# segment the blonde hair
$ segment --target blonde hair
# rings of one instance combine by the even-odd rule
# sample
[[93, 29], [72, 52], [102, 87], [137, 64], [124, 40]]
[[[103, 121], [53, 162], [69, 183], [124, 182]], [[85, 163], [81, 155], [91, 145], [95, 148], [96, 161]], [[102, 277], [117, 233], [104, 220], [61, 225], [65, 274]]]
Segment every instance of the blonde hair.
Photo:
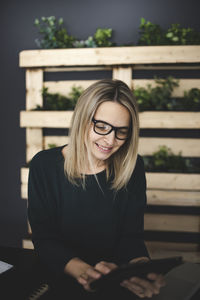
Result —
[[98, 81], [87, 88], [80, 97], [76, 105], [71, 122], [70, 135], [70, 141], [67, 147], [67, 153], [64, 164], [65, 173], [70, 182], [75, 185], [81, 185], [85, 188], [85, 175], [80, 172], [88, 168], [88, 162], [91, 169], [93, 168], [92, 159], [88, 140], [90, 125], [97, 109], [101, 103], [108, 101], [112, 101], [120, 104], [127, 108], [130, 114], [131, 124], [131, 132], [128, 138], [122, 146], [107, 160], [106, 169], [107, 179], [112, 178], [111, 188], [117, 191], [124, 187], [128, 184], [136, 163], [138, 150], [139, 128], [139, 120], [136, 100], [131, 90], [122, 80], [103, 79]]

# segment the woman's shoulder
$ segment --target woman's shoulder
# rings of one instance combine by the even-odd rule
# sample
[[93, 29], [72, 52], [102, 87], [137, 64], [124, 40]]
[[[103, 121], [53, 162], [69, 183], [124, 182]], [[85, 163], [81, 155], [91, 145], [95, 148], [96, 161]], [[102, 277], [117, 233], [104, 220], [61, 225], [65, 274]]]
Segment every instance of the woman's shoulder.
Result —
[[144, 163], [143, 158], [139, 153], [137, 156], [136, 163], [134, 171], [137, 171], [142, 170], [143, 172], [144, 167]]
[[34, 155], [30, 162], [30, 165], [43, 165], [47, 164], [52, 163], [63, 160], [64, 158], [62, 153], [62, 149], [67, 145], [63, 145], [63, 146], [56, 147], [43, 150], [40, 151]]

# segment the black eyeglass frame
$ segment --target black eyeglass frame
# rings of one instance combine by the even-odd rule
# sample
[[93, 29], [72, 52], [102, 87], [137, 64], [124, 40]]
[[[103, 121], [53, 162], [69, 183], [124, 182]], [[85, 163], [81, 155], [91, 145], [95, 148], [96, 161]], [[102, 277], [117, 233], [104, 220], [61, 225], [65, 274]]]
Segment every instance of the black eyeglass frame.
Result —
[[[102, 135], [102, 136], [110, 134], [114, 129], [115, 134], [115, 138], [119, 140], [127, 140], [129, 138], [131, 129], [129, 128], [131, 127], [126, 126], [120, 127], [116, 127], [107, 122], [101, 120], [97, 120], [93, 118], [92, 119], [93, 124], [94, 122], [94, 126], [93, 128], [94, 132], [98, 134], [98, 135]], [[95, 127], [96, 123], [97, 123], [100, 122], [104, 124], [108, 125], [112, 128], [106, 133], [100, 133], [95, 130]], [[121, 130], [119, 129], [128, 129], [127, 137], [125, 138], [121, 138], [117, 137], [117, 130]]]

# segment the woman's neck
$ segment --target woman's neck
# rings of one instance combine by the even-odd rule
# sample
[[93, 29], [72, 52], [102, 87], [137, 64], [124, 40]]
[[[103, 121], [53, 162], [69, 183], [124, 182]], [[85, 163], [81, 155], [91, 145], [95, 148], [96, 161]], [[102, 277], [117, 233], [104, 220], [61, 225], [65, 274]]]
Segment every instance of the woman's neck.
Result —
[[[106, 169], [106, 165], [104, 161], [95, 161], [93, 167], [88, 167], [83, 170], [81, 170], [81, 173], [87, 175], [100, 173], [102, 171]], [[62, 154], [65, 159], [67, 155], [67, 149], [68, 149], [66, 145], [61, 151], [62, 151]], [[90, 165], [88, 161], [88, 166]]]

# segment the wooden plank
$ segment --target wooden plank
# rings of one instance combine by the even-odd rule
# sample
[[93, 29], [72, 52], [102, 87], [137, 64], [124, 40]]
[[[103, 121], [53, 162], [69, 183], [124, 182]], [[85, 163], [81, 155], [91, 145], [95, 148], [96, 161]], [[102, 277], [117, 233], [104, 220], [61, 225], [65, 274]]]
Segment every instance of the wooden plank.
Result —
[[43, 134], [42, 129], [38, 128], [26, 128], [26, 162], [29, 162], [35, 154], [43, 149]]
[[136, 70], [198, 70], [200, 69], [200, 65], [189, 64], [185, 65], [185, 64], [180, 65], [172, 64], [164, 65], [166, 64], [159, 65], [155, 65], [148, 64], [144, 65], [135, 65], [134, 68]]
[[34, 247], [32, 241], [29, 239], [23, 239], [22, 242], [22, 248], [27, 249], [34, 249]]
[[[69, 80], [67, 81], [49, 81], [44, 82], [44, 87], [47, 87], [50, 93], [58, 93], [66, 95], [70, 92], [72, 87], [75, 86], [80, 86], [84, 89], [91, 85], [92, 84], [98, 80]], [[128, 68], [127, 75], [127, 79], [124, 75], [124, 78], [122, 72], [120, 75], [120, 70], [127, 69], [125, 68], [113, 68], [113, 78], [123, 80], [123, 81], [128, 83], [128, 85], [132, 88], [134, 85], [134, 88], [144, 87], [145, 88], [149, 83], [152, 87], [156, 87], [158, 85], [155, 81], [154, 79], [138, 79], [130, 80], [132, 73], [132, 68]], [[175, 88], [174, 89], [174, 93], [173, 91], [172, 96], [177, 97], [182, 97], [184, 93], [184, 91], [194, 88], [200, 88], [200, 79], [179, 79], [179, 86]]]
[[48, 81], [44, 82], [43, 86], [47, 88], [49, 93], [58, 93], [62, 95], [67, 96], [71, 91], [73, 86], [79, 87], [79, 86], [85, 89], [98, 80], [69, 80], [67, 81]]
[[117, 66], [119, 67], [114, 67], [113, 69], [113, 73], [112, 78], [115, 79], [121, 80], [125, 82], [129, 87], [131, 90], [132, 88], [132, 68], [130, 67], [121, 67]]
[[[174, 64], [170, 65], [166, 65], [164, 64], [160, 66], [158, 65], [153, 65], [149, 64], [143, 65], [139, 64], [141, 65], [134, 65], [134, 70], [179, 70], [198, 70], [200, 69], [200, 65], [186, 64], [188, 65], [178, 65]], [[101, 66], [97, 67], [94, 65], [95, 66], [81, 67], [72, 67], [74, 66], [68, 67], [47, 67], [43, 68], [43, 71], [46, 72], [70, 72], [95, 71], [103, 71], [108, 70], [108, 71], [112, 70], [112, 66]]]
[[[43, 86], [48, 88], [48, 92], [51, 93], [58, 93], [67, 96], [71, 90], [73, 86], [80, 86], [84, 89], [85, 89], [98, 80], [68, 80], [64, 81], [44, 81]], [[173, 93], [172, 94], [173, 97], [181, 97], [183, 96], [183, 92], [192, 88], [200, 88], [200, 79], [179, 79], [179, 87], [175, 88]], [[126, 78], [122, 79], [124, 81], [129, 83], [127, 84], [132, 88], [144, 87], [144, 88], [149, 84], [153, 87], [157, 86], [157, 85], [154, 79], [135, 79], [130, 82], [131, 74], [129, 74], [128, 75], [127, 82]], [[113, 78], [119, 79], [124, 77], [118, 72], [118, 70], [123, 68], [113, 68], [113, 74], [114, 72]], [[130, 73], [130, 68], [132, 74], [132, 69], [130, 67], [129, 70]]]
[[193, 232], [200, 233], [200, 216], [194, 215], [187, 215], [167, 214], [146, 213], [145, 212], [144, 219], [144, 230], [157, 231], [163, 231], [184, 232]]
[[147, 189], [147, 204], [150, 205], [154, 205], [175, 206], [183, 206], [200, 207], [200, 192], [198, 191], [191, 191], [171, 190]]
[[30, 110], [34, 108], [38, 105], [42, 106], [43, 102], [42, 94], [43, 82], [43, 70], [39, 68], [35, 68], [37, 69], [27, 69], [26, 72], [26, 110]]
[[163, 112], [165, 111], [157, 112], [159, 111], [153, 112], [146, 111], [140, 113], [140, 128], [153, 128], [184, 129], [195, 129], [200, 128], [200, 113], [198, 112]]
[[200, 46], [133, 46], [129, 47], [118, 47], [96, 48], [88, 48], [62, 49], [26, 50], [19, 53], [19, 63], [20, 67], [46, 67], [50, 66], [54, 67], [59, 66], [69, 66], [110, 65], [149, 64], [148, 63], [154, 64], [169, 63], [196, 63], [200, 62]]
[[81, 67], [57, 67], [59, 68], [54, 67], [50, 67], [44, 68], [44, 72], [77, 72], [94, 71], [108, 71], [112, 70], [112, 67], [110, 66], [102, 66], [98, 67], [94, 65], [95, 66], [83, 67], [85, 66]]
[[141, 155], [151, 155], [155, 152], [159, 150], [159, 146], [163, 146], [164, 145], [171, 149], [173, 153], [177, 155], [181, 152], [182, 157], [183, 156], [192, 157], [199, 157], [200, 155], [200, 139], [194, 139], [174, 138], [167, 138], [163, 137], [159, 138], [149, 137], [140, 137], [139, 142], [139, 150], [138, 150]]
[[176, 256], [182, 256], [184, 261], [187, 261], [195, 263], [200, 263], [200, 249], [198, 244], [188, 243], [177, 243], [165, 242], [149, 241], [145, 241], [149, 254], [152, 259]]
[[69, 128], [70, 126], [71, 120], [73, 113], [73, 111], [21, 111], [20, 114], [20, 126], [23, 127], [45, 128]]
[[27, 200], [28, 198], [28, 184], [27, 183], [23, 184], [25, 183], [21, 183], [21, 198]]
[[[178, 80], [179, 86], [175, 88], [172, 94], [173, 97], [181, 97], [184, 95], [184, 91], [187, 91], [193, 88], [199, 88], [200, 90], [200, 79], [180, 79]], [[132, 85], [134, 89], [136, 89], [140, 87], [144, 87], [143, 88], [147, 87], [147, 85], [152, 85], [150, 86], [155, 87], [158, 85], [155, 81], [154, 79], [135, 79], [132, 81]]]
[[[152, 128], [191, 129], [200, 129], [200, 112], [143, 112], [139, 114], [140, 118], [140, 128]], [[73, 111], [20, 111], [20, 126], [23, 127], [49, 128], [69, 128], [72, 115], [73, 115]]]
[[22, 167], [20, 172], [21, 182], [21, 183], [26, 184], [28, 183], [28, 178], [29, 168], [27, 167]]
[[191, 206], [196, 207], [200, 206], [200, 192], [198, 191], [187, 191], [167, 190], [151, 189], [147, 189], [147, 204], [150, 205], [179, 206]]
[[192, 174], [172, 173], [168, 173], [154, 172], [156, 173], [151, 172], [147, 172], [146, 174], [147, 182], [147, 188], [150, 189], [161, 189], [178, 190], [199, 191], [200, 191], [200, 174]]
[[149, 249], [154, 250], [159, 249], [172, 250], [170, 251], [177, 250], [186, 252], [191, 251], [196, 251], [200, 250], [200, 245], [197, 243], [184, 243], [180, 242], [180, 243], [173, 242], [149, 241], [145, 241], [145, 243], [148, 248]]

